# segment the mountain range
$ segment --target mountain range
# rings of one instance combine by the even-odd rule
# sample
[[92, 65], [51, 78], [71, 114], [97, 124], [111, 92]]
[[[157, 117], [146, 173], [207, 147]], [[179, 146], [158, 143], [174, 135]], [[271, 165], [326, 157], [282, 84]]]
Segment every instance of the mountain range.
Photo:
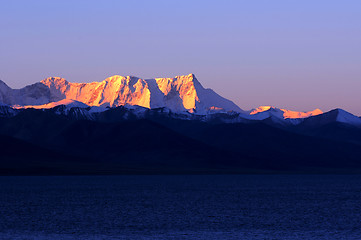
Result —
[[88, 174], [219, 173], [361, 173], [361, 119], [356, 116], [341, 109], [335, 109], [324, 113], [318, 109], [308, 112], [299, 112], [267, 106], [263, 106], [247, 111], [243, 110], [231, 101], [219, 95], [210, 89], [205, 89], [193, 74], [171, 78], [142, 79], [135, 77], [113, 76], [100, 82], [86, 83], [71, 83], [62, 78], [48, 78], [21, 89], [12, 89], [0, 80], [0, 142], [3, 147], [0, 153], [0, 174]]
[[116, 107], [126, 105], [135, 105], [147, 108], [156, 108], [165, 107], [175, 111], [185, 111], [203, 113], [212, 108], [218, 109], [219, 108], [229, 111], [242, 111], [236, 104], [220, 96], [211, 89], [205, 89], [198, 81], [192, 73], [186, 76], [179, 76], [171, 78], [142, 79], [130, 76], [125, 77], [119, 76], [115, 76], [108, 78], [101, 82], [83, 83], [71, 83], [62, 78], [53, 77], [45, 79], [38, 83], [19, 89], [12, 89], [3, 82], [0, 83], [0, 102], [11, 106], [32, 107], [49, 104], [67, 99], [83, 103], [89, 106], [108, 107]]

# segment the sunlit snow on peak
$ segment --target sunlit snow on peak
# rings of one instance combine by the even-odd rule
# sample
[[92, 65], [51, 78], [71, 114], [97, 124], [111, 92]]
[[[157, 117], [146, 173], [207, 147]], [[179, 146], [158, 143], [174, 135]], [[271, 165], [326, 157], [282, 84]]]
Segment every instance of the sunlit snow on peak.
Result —
[[132, 76], [128, 76], [124, 77], [119, 75], [112, 76], [100, 82], [82, 83], [72, 83], [60, 78], [48, 78], [40, 82], [50, 90], [50, 96], [53, 100], [58, 101], [64, 99], [72, 99], [83, 103], [89, 106], [106, 106], [115, 107], [125, 105], [136, 105], [151, 109], [156, 108], [165, 107], [170, 109], [175, 112], [192, 111], [199, 113], [206, 113], [212, 107], [223, 109], [227, 111], [242, 111], [236, 104], [220, 96], [211, 89], [206, 89], [199, 83], [194, 74], [178, 76], [172, 78], [165, 78], [143, 79]]
[[316, 109], [312, 111], [306, 112], [293, 111], [285, 109], [279, 109], [272, 106], [261, 106], [257, 108], [252, 110], [251, 109], [250, 115], [254, 115], [265, 112], [270, 111], [272, 111], [274, 116], [275, 113], [280, 114], [282, 115], [284, 119], [285, 119], [306, 118], [311, 116], [315, 116], [323, 113], [320, 109]]

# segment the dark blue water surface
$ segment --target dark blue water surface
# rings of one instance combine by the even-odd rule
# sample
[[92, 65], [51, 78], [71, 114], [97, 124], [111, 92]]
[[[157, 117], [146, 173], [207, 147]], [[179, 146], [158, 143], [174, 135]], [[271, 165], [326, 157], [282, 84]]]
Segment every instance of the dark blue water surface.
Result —
[[280, 175], [232, 175], [224, 176], [74, 176], [28, 177], [0, 177], [0, 239], [361, 239], [361, 176], [353, 175], [346, 176], [336, 175], [296, 175], [292, 176]]

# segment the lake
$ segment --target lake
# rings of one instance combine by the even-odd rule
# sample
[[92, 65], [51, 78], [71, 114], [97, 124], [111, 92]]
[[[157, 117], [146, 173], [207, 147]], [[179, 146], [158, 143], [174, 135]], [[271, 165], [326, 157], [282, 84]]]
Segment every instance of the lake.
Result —
[[361, 239], [361, 175], [355, 175], [168, 175], [158, 176], [30, 176], [0, 177], [0, 239]]

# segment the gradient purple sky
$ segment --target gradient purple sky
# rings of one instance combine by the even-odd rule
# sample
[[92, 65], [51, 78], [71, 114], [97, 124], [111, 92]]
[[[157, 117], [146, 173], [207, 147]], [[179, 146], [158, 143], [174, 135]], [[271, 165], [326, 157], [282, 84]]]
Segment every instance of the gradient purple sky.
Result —
[[357, 115], [361, 115], [361, 0], [338, 1], [326, 0], [304, 0], [300, 1], [284, 0], [271, 1], [267, 0], [250, 1], [191, 1], [187, 0], [179, 1], [160, 0], [144, 1], [35, 1], [0, 1], [0, 78], [13, 88], [19, 88], [51, 76], [63, 77], [72, 82], [84, 82], [99, 81], [116, 74], [137, 76], [142, 78], [169, 77], [194, 73], [205, 88], [211, 88], [223, 96], [234, 101], [237, 105], [246, 110], [262, 105], [271, 105], [282, 108], [303, 111], [319, 108], [325, 111], [338, 107], [342, 108]]

